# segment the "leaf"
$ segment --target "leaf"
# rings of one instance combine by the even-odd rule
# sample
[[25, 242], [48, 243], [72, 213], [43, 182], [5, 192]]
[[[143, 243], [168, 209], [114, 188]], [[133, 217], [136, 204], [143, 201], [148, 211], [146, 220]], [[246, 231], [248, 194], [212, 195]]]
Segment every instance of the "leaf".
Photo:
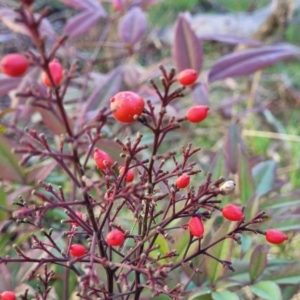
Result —
[[239, 164], [238, 168], [239, 182], [240, 199], [243, 204], [244, 204], [253, 196], [255, 192], [253, 179], [250, 167], [248, 160], [248, 158], [245, 153], [244, 150], [239, 147]]
[[53, 170], [56, 167], [57, 163], [57, 162], [52, 160], [49, 162], [50, 161], [45, 161], [41, 163], [38, 163], [34, 164], [33, 168], [30, 170], [26, 177], [26, 182], [29, 183], [34, 182], [38, 182], [39, 180], [43, 180], [47, 178], [48, 176]]
[[225, 150], [226, 162], [229, 169], [231, 173], [236, 174], [238, 170], [238, 161], [239, 155], [238, 157], [239, 148], [238, 146], [240, 142], [240, 135], [239, 130], [236, 124], [232, 123], [229, 127], [229, 128], [226, 135], [225, 146]]
[[0, 189], [0, 222], [6, 220], [7, 218], [7, 214], [5, 210], [3, 209], [1, 209], [1, 207], [6, 208], [7, 206], [7, 202], [6, 195], [5, 191], [1, 188]]
[[272, 217], [270, 221], [265, 223], [263, 223], [260, 225], [260, 229], [262, 230], [266, 230], [272, 227], [276, 228], [277, 230], [284, 231], [299, 230], [300, 228], [299, 215], [284, 214], [286, 215], [275, 216], [277, 217]]
[[80, 124], [84, 124], [86, 120], [86, 116], [87, 112], [93, 110], [98, 109], [102, 106], [103, 107], [108, 104], [108, 101], [118, 92], [119, 92], [121, 87], [123, 74], [123, 67], [117, 67], [108, 73], [103, 81], [98, 84], [92, 93], [87, 100], [85, 105], [82, 110], [82, 118]]
[[100, 17], [104, 17], [97, 11], [93, 11], [87, 10], [77, 15], [76, 15], [70, 19], [68, 21], [64, 28], [64, 33], [71, 37], [76, 37], [88, 31], [92, 26], [96, 24]]
[[8, 93], [12, 90], [16, 89], [20, 83], [21, 82], [21, 78], [14, 78], [2, 77], [4, 78], [0, 78], [0, 96], [6, 95]]
[[[67, 130], [63, 123], [62, 124], [62, 119], [60, 120], [58, 120], [56, 116], [49, 110], [44, 109], [44, 108], [37, 107], [33, 108], [41, 114], [43, 123], [45, 124], [47, 128], [53, 132], [54, 134], [59, 135], [67, 132]], [[69, 124], [71, 127], [72, 129], [72, 124], [70, 119], [68, 119]]]
[[[150, 257], [154, 258], [156, 259], [159, 254], [162, 256], [163, 256], [169, 252], [170, 251], [169, 248], [168, 243], [164, 237], [160, 234], [156, 239], [154, 245], [158, 245], [160, 246], [157, 250], [153, 251], [150, 252]], [[162, 259], [157, 262], [160, 264], [168, 263], [168, 259]]]
[[249, 270], [250, 278], [251, 282], [254, 282], [262, 273], [266, 267], [267, 265], [267, 255], [270, 247], [267, 245], [257, 245], [254, 249], [251, 255], [251, 257], [249, 265]]
[[273, 281], [278, 284], [294, 284], [299, 285], [300, 283], [300, 262], [293, 262], [282, 268], [278, 268], [278, 270], [274, 271], [271, 275], [266, 278], [268, 280]]
[[213, 174], [212, 175], [212, 179], [214, 180], [218, 180], [222, 175], [224, 177], [226, 173], [225, 159], [223, 151], [223, 149], [219, 151], [218, 151], [213, 159], [211, 164], [209, 173]]
[[12, 147], [8, 139], [3, 136], [5, 135], [0, 134], [0, 167], [1, 171], [0, 178], [2, 179], [11, 180], [15, 182], [23, 183], [24, 181], [24, 171], [22, 167], [18, 164], [19, 159], [17, 155], [12, 153], [11, 152]]
[[299, 55], [299, 49], [294, 46], [286, 44], [281, 45], [265, 46], [263, 47], [236, 52], [224, 56], [217, 60], [210, 70], [208, 78], [210, 83], [211, 82], [229, 77], [243, 76], [251, 74], [260, 69], [264, 68], [273, 64], [287, 57]]
[[192, 293], [189, 297], [188, 300], [213, 300], [212, 296], [211, 295], [211, 290], [206, 287], [205, 288], [201, 288], [193, 292]]
[[262, 281], [255, 284], [256, 285], [251, 285], [250, 288], [253, 293], [259, 297], [263, 299], [270, 300], [282, 300], [281, 292], [279, 286], [275, 283], [271, 281]]
[[202, 40], [216, 41], [219, 42], [231, 44], [240, 44], [254, 46], [259, 46], [263, 44], [259, 41], [254, 40], [246, 37], [232, 35], [226, 34], [219, 34], [213, 33], [215, 34], [204, 34], [198, 35], [198, 38]]
[[252, 244], [252, 238], [248, 235], [242, 235], [240, 236], [241, 240], [241, 249], [243, 253], [246, 253], [250, 248]]
[[124, 43], [131, 45], [133, 45], [139, 41], [140, 41], [146, 31], [147, 27], [147, 20], [145, 15], [143, 11], [140, 7], [135, 6], [130, 9], [122, 18], [119, 23], [118, 32], [121, 39]]
[[[231, 259], [233, 240], [230, 238], [226, 238], [226, 239], [218, 243], [212, 247], [207, 250], [209, 254], [221, 260], [229, 260]], [[218, 279], [225, 273], [225, 269], [222, 264], [218, 261], [210, 257], [206, 257], [205, 262], [205, 267], [209, 278], [211, 283], [214, 283]], [[233, 228], [234, 224], [233, 222], [226, 222], [222, 224], [222, 225], [214, 235], [209, 244], [213, 244], [214, 242], [227, 235], [228, 232]]]
[[209, 93], [208, 86], [203, 82], [197, 82], [193, 87], [192, 91], [192, 95], [196, 104], [199, 105], [208, 105], [209, 101]]
[[260, 197], [266, 194], [272, 190], [275, 179], [276, 166], [276, 162], [272, 160], [267, 160], [269, 161], [265, 161], [258, 164], [252, 169], [252, 173], [254, 178], [256, 189], [256, 195]]
[[[26, 26], [22, 23], [17, 21], [20, 17], [20, 15], [16, 12], [10, 9], [0, 9], [0, 20], [10, 29], [15, 32], [26, 35], [30, 37], [31, 37], [31, 33]], [[46, 19], [44, 17], [41, 22], [39, 28], [38, 28], [41, 34], [45, 35], [48, 37], [55, 37], [55, 33], [50, 22]], [[38, 14], [34, 14], [34, 16], [36, 20], [40, 19], [41, 16]]]
[[178, 71], [181, 71], [185, 69], [191, 68], [199, 72], [201, 71], [203, 62], [203, 53], [202, 44], [191, 27], [189, 22], [187, 20], [183, 15], [179, 15], [175, 24], [174, 29], [174, 42], [172, 48], [172, 57]]
[[213, 292], [212, 294], [212, 298], [215, 300], [239, 300], [239, 298], [235, 293], [228, 291], [221, 291], [219, 292]]
[[300, 195], [286, 195], [288, 196], [281, 195], [283, 196], [269, 197], [261, 202], [260, 208], [264, 210], [272, 209], [276, 209], [286, 207], [290, 208], [292, 206], [298, 206], [300, 203]]
[[86, 1], [78, 0], [60, 0], [60, 2], [61, 2], [76, 9], [81, 10], [94, 10], [99, 9], [100, 6], [104, 10], [102, 6], [102, 4], [101, 6], [97, 0], [84, 0]]
[[282, 294], [282, 296], [283, 300], [288, 300], [293, 299], [293, 296], [297, 294], [298, 294], [299, 288], [297, 285], [288, 285], [290, 286], [286, 286], [281, 288]]

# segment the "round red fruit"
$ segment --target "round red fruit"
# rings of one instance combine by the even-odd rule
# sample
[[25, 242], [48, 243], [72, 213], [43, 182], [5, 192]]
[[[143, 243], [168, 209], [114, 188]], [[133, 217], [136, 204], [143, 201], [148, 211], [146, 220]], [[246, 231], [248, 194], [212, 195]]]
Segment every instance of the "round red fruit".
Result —
[[197, 106], [194, 106], [188, 109], [188, 110], [186, 113], [186, 118], [192, 123], [197, 123], [202, 121], [207, 117], [209, 109], [210, 108], [206, 106], [202, 106], [201, 105]]
[[[59, 61], [55, 59], [51, 62], [50, 62], [48, 66], [53, 80], [56, 85], [59, 85], [61, 82], [64, 76], [63, 73], [63, 68]], [[45, 85], [49, 87], [53, 85], [52, 84], [51, 81], [46, 72], [43, 72], [42, 75], [42, 81]]]
[[198, 77], [198, 76], [197, 72], [193, 69], [185, 69], [178, 74], [177, 79], [180, 84], [184, 86], [187, 86], [192, 84], [195, 83]]
[[14, 292], [10, 291], [5, 291], [0, 294], [1, 298], [1, 300], [15, 300], [16, 298], [16, 296]]
[[28, 61], [25, 56], [21, 54], [15, 53], [11, 54], [8, 54], [3, 57], [0, 62], [0, 64], [1, 72], [6, 75], [13, 77], [18, 77], [24, 74], [27, 70], [29, 65]]
[[121, 231], [116, 229], [109, 232], [106, 237], [106, 242], [111, 246], [119, 246], [123, 244], [125, 237], [124, 233]]
[[189, 220], [188, 224], [188, 228], [190, 232], [193, 236], [199, 237], [199, 238], [203, 236], [204, 232], [204, 228], [203, 223], [200, 217], [196, 216], [198, 217], [193, 217]]
[[94, 150], [94, 159], [96, 164], [99, 169], [106, 169], [106, 164], [105, 166], [104, 161], [106, 161], [106, 163], [109, 167], [110, 166], [114, 163], [113, 162], [110, 156], [105, 152], [96, 148]]
[[110, 101], [110, 108], [113, 113], [114, 118], [119, 121], [125, 123], [131, 123], [135, 121], [134, 117], [135, 115], [139, 116], [142, 114], [145, 104], [144, 100], [137, 94], [133, 92], [129, 91], [124, 91], [116, 94]]
[[279, 244], [283, 242], [288, 239], [288, 237], [280, 231], [275, 229], [270, 229], [266, 231], [266, 240], [271, 243], [274, 244]]
[[183, 174], [177, 178], [176, 182], [176, 186], [181, 189], [182, 188], [184, 188], [188, 186], [190, 182], [190, 176], [186, 174]]
[[86, 254], [86, 250], [84, 246], [79, 244], [74, 244], [70, 246], [70, 254], [74, 257], [80, 257]]
[[225, 218], [231, 221], [241, 221], [244, 217], [243, 211], [238, 207], [234, 205], [230, 204], [228, 204], [222, 209], [222, 213], [224, 217]]
[[[82, 219], [83, 216], [82, 216], [81, 212], [77, 211], [76, 214], [78, 218]], [[78, 223], [76, 222], [72, 222], [70, 223], [74, 226], [78, 226]]]
[[[133, 170], [129, 169], [126, 174], [125, 181], [128, 182], [132, 182], [134, 178], [134, 174]], [[123, 174], [125, 170], [125, 167], [120, 167], [119, 170], [120, 175], [124, 175]]]

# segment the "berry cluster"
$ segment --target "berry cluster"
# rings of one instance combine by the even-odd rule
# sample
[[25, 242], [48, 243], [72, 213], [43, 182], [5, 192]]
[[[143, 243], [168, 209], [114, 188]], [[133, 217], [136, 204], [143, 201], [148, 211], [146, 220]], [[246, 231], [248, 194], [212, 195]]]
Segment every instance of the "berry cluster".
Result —
[[[226, 220], [237, 222], [235, 228], [224, 237], [238, 241], [238, 235], [246, 231], [264, 234], [267, 241], [273, 244], [279, 244], [287, 240], [287, 236], [276, 229], [270, 229], [265, 232], [251, 228], [252, 224], [259, 223], [268, 216], [263, 212], [258, 213], [253, 219], [246, 221], [243, 208], [233, 204], [228, 204], [222, 207], [217, 197], [234, 193], [235, 183], [231, 180], [226, 181], [222, 178], [213, 183], [209, 173], [205, 183], [196, 188], [191, 184], [194, 175], [201, 173], [190, 158], [201, 149], [193, 149], [191, 144], [181, 148], [180, 162], [174, 151], [158, 152], [167, 133], [180, 127], [183, 122], [200, 123], [208, 117], [209, 107], [197, 105], [188, 108], [184, 118], [167, 118], [166, 107], [175, 99], [183, 97], [182, 93], [186, 86], [192, 88], [198, 77], [198, 73], [191, 69], [183, 70], [175, 78], [175, 69], [168, 72], [161, 66], [163, 84], [165, 91], [164, 96], [154, 81], [150, 82], [162, 103], [158, 115], [151, 101], [145, 101], [138, 93], [130, 91], [121, 91], [110, 99], [110, 111], [102, 110], [97, 117], [97, 125], [83, 128], [82, 135], [86, 134], [89, 140], [89, 144], [72, 133], [67, 120], [66, 125], [70, 136], [61, 142], [59, 152], [52, 148], [43, 135], [38, 135], [35, 130], [27, 130], [28, 139], [25, 144], [28, 148], [21, 148], [16, 151], [22, 154], [27, 154], [26, 159], [39, 155], [44, 157], [47, 150], [50, 157], [57, 155], [57, 161], [61, 162], [60, 157], [64, 156], [71, 159], [76, 168], [75, 176], [65, 163], [61, 163], [76, 187], [82, 191], [80, 201], [67, 202], [62, 187], [58, 191], [41, 181], [41, 188], [57, 200], [50, 199], [42, 193], [34, 191], [33, 195], [48, 204], [31, 206], [23, 200], [17, 204], [23, 208], [17, 212], [17, 222], [30, 224], [41, 231], [51, 245], [45, 243], [36, 235], [32, 233], [33, 247], [50, 254], [45, 245], [59, 251], [63, 258], [52, 256], [47, 260], [57, 264], [65, 264], [80, 278], [85, 295], [88, 286], [92, 295], [113, 293], [115, 278], [119, 289], [123, 284], [129, 289], [128, 279], [135, 276], [131, 289], [137, 300], [143, 288], [149, 288], [155, 291], [154, 296], [165, 293], [171, 297], [179, 297], [183, 291], [179, 288], [163, 288], [163, 279], [168, 277], [168, 273], [206, 251], [200, 247], [192, 254], [188, 253], [190, 246], [196, 241], [200, 244], [205, 234], [205, 220], [210, 219], [215, 211], [219, 211]], [[150, 146], [141, 144], [142, 134], [138, 133], [135, 139], [128, 137], [125, 143], [118, 139], [114, 140], [121, 148], [124, 161], [120, 167], [113, 156], [95, 146], [101, 145], [101, 136], [100, 131], [110, 117], [125, 126], [138, 122], [153, 133], [154, 140], [149, 158], [141, 158], [141, 153]], [[43, 221], [41, 217], [51, 208], [64, 208], [69, 219], [61, 221], [69, 224], [69, 230], [63, 232], [69, 241], [66, 254], [54, 241], [51, 236], [53, 229], [48, 232], [42, 227]], [[180, 256], [176, 251], [169, 251], [154, 258], [153, 252], [158, 250], [157, 238], [161, 236], [168, 242], [175, 243], [172, 234], [180, 230], [186, 230], [190, 237], [190, 241], [180, 262], [170, 263], [173, 257]], [[49, 61], [43, 68], [42, 83], [49, 88], [49, 92], [58, 91], [64, 83], [64, 69], [58, 60]], [[4, 56], [1, 62], [1, 71], [8, 76], [22, 76], [28, 70], [29, 62], [21, 53]], [[106, 272], [108, 285], [98, 290], [94, 287], [94, 283], [100, 281], [95, 272], [96, 263]], [[72, 143], [75, 139], [77, 145], [89, 146], [90, 151], [80, 151], [73, 145], [71, 155], [64, 154], [64, 143]], [[98, 171], [91, 174], [82, 166], [81, 159], [85, 161], [84, 166], [88, 163], [91, 154]], [[90, 262], [85, 266], [88, 270], [84, 276], [72, 265], [81, 262]], [[15, 300], [14, 292], [6, 291], [1, 294], [1, 300]], [[20, 256], [30, 261], [18, 246], [14, 248]], [[76, 238], [84, 234], [88, 236], [88, 244]], [[62, 116], [66, 115], [62, 102], [58, 101]], [[175, 83], [182, 85], [171, 93], [171, 87]], [[232, 269], [230, 262], [223, 260], [222, 264]], [[146, 278], [144, 286], [140, 285], [142, 276]], [[51, 278], [52, 274], [45, 271], [45, 277]], [[166, 161], [175, 167], [166, 168]], [[92, 177], [96, 174], [101, 176], [96, 180]], [[161, 192], [160, 187], [165, 188], [167, 192]], [[136, 222], [131, 228], [127, 228], [132, 222]], [[72, 208], [81, 205], [77, 211]], [[38, 267], [32, 273], [32, 279]]]

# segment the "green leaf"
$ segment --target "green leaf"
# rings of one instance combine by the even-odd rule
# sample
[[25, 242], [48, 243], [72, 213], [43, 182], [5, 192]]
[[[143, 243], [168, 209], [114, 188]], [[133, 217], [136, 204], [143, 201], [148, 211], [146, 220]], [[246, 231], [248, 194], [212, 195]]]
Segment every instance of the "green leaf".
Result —
[[188, 300], [213, 300], [212, 296], [211, 295], [211, 291], [207, 288], [203, 289], [203, 288], [199, 290], [194, 292], [189, 296]]
[[212, 180], [216, 180], [218, 179], [225, 174], [226, 174], [225, 158], [224, 155], [223, 150], [220, 150], [215, 156], [212, 161], [210, 169], [210, 173], [212, 174]]
[[221, 291], [219, 292], [213, 292], [212, 294], [212, 298], [215, 300], [239, 300], [238, 296], [234, 293], [229, 291]]
[[252, 173], [254, 178], [256, 189], [256, 195], [260, 197], [266, 194], [272, 190], [275, 178], [276, 164], [276, 162], [272, 160], [267, 160], [269, 161], [265, 161], [258, 164], [252, 169]]
[[275, 282], [278, 284], [295, 284], [299, 285], [300, 283], [300, 262], [293, 262], [287, 265], [288, 266], [278, 268], [278, 270], [273, 272], [271, 275], [266, 278], [267, 279]]
[[277, 230], [284, 231], [299, 230], [300, 228], [299, 216], [298, 215], [284, 214], [286, 215], [282, 215], [271, 218], [271, 220], [265, 223], [263, 223], [260, 225], [260, 229], [262, 230], [266, 230], [272, 227], [276, 227]]
[[3, 179], [10, 180], [15, 182], [22, 183], [24, 182], [24, 177], [25, 173], [22, 167], [20, 167], [18, 163], [19, 161], [19, 157], [11, 152], [12, 146], [8, 139], [6, 138], [1, 134], [0, 137], [0, 167], [1, 171], [0, 178]]
[[278, 285], [275, 283], [271, 281], [262, 281], [250, 286], [251, 291], [260, 298], [268, 300], [282, 300], [281, 291]]
[[0, 222], [6, 220], [7, 218], [7, 214], [5, 210], [7, 206], [6, 195], [6, 194], [2, 188], [0, 188]]
[[250, 248], [252, 244], [252, 237], [249, 235], [245, 234], [240, 236], [241, 240], [241, 248], [243, 253], [246, 253]]
[[[155, 250], [150, 252], [150, 257], [154, 258], [156, 259], [159, 254], [162, 256], [169, 252], [170, 251], [169, 248], [168, 243], [164, 237], [160, 234], [159, 234], [155, 241], [154, 246], [158, 245], [160, 246], [159, 248]], [[167, 263], [168, 261], [168, 259], [162, 259], [158, 261], [161, 264]]]
[[231, 173], [235, 174], [238, 170], [238, 158], [239, 158], [238, 154], [239, 150], [240, 136], [239, 129], [235, 123], [232, 123], [229, 127], [226, 137], [225, 145], [225, 149], [226, 161], [229, 169]]
[[290, 285], [288, 286], [282, 287], [282, 296], [283, 300], [289, 300], [293, 298], [293, 296], [297, 294], [299, 290], [299, 286], [297, 285]]
[[249, 266], [249, 271], [251, 282], [254, 282], [262, 273], [266, 267], [267, 265], [267, 255], [270, 247], [267, 245], [259, 245], [257, 246], [256, 246], [252, 253]]
[[244, 204], [253, 196], [255, 192], [254, 183], [248, 160], [248, 158], [245, 153], [241, 146], [239, 149], [239, 173], [238, 171], [239, 179], [239, 183], [240, 199], [243, 204]]
[[[212, 247], [207, 250], [209, 254], [221, 260], [230, 260], [232, 251], [233, 240], [230, 238], [226, 238], [226, 239], [216, 244]], [[210, 257], [205, 257], [205, 267], [209, 278], [212, 283], [214, 282], [224, 274], [225, 270], [222, 264], [218, 261]], [[228, 232], [236, 225], [232, 222], [225, 222], [218, 230], [211, 240], [209, 244], [212, 244], [221, 238], [227, 235]]]
[[286, 196], [272, 197], [265, 199], [261, 202], [260, 208], [263, 210], [274, 209], [281, 208], [285, 207], [290, 208], [291, 206], [295, 206], [300, 204], [300, 200], [299, 195], [288, 195]]

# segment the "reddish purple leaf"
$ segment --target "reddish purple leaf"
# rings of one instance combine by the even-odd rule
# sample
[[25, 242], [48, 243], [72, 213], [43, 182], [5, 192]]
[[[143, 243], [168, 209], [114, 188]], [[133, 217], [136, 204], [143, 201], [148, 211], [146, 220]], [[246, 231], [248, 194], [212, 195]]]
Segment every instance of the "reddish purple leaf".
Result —
[[57, 162], [55, 161], [49, 161], [51, 162], [37, 164], [33, 167], [27, 175], [26, 178], [26, 182], [28, 183], [35, 182], [39, 182], [37, 181], [46, 179], [57, 165]]
[[196, 104], [201, 105], [208, 105], [209, 99], [209, 92], [208, 87], [205, 83], [201, 82], [199, 82], [194, 86], [192, 91], [192, 95]]
[[90, 10], [88, 11], [102, 10], [102, 14], [106, 15], [106, 13], [101, 4], [96, 0], [60, 0], [60, 2], [79, 10]]
[[178, 71], [181, 71], [188, 68], [191, 68], [199, 72], [201, 71], [203, 60], [203, 55], [202, 44], [200, 40], [192, 29], [189, 23], [183, 15], [180, 15], [177, 20], [175, 24], [174, 41], [172, 48], [172, 56], [175, 64]]
[[86, 120], [87, 112], [106, 106], [111, 97], [112, 97], [118, 92], [119, 92], [122, 84], [123, 74], [123, 67], [117, 67], [110, 72], [102, 82], [98, 83], [98, 86], [94, 90], [87, 100], [85, 105], [82, 110], [81, 121], [82, 125]]
[[119, 35], [123, 42], [127, 44], [133, 45], [141, 39], [145, 32], [147, 28], [147, 22], [146, 17], [144, 13], [141, 8], [137, 7], [133, 7], [126, 13], [120, 21], [118, 29]]
[[233, 53], [224, 56], [219, 59], [212, 67], [209, 73], [209, 82], [211, 82], [229, 77], [248, 75], [260, 69], [264, 68], [273, 64], [281, 60], [291, 56], [299, 55], [300, 53], [299, 48], [289, 45], [279, 45], [275, 46], [267, 46]]
[[6, 94], [12, 90], [16, 89], [20, 83], [22, 78], [14, 78], [8, 77], [4, 77], [0, 79], [0, 96], [6, 95]]
[[253, 46], [260, 46], [262, 43], [259, 41], [258, 41], [244, 37], [231, 35], [223, 34], [200, 34], [202, 35], [198, 35], [198, 38], [202, 40], [214, 41], [231, 44], [241, 44]]
[[76, 15], [70, 19], [67, 23], [64, 28], [64, 32], [71, 37], [75, 37], [86, 32], [87, 31], [94, 25], [95, 25], [99, 18], [103, 16], [98, 11], [94, 11], [86, 10], [81, 13]]

